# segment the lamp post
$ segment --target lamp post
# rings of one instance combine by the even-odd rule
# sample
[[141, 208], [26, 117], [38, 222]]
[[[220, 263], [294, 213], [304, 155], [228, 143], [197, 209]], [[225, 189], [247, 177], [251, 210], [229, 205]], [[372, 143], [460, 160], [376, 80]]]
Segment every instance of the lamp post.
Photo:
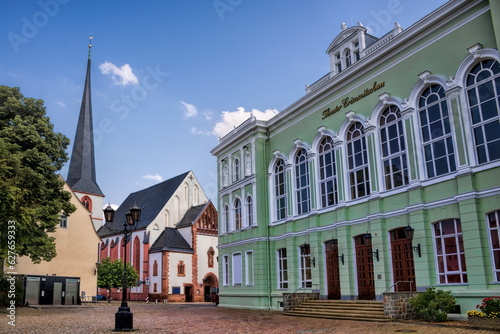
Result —
[[[127, 299], [127, 276], [126, 265], [127, 243], [129, 237], [136, 228], [141, 215], [142, 209], [135, 204], [126, 214], [124, 226], [124, 245], [123, 268], [122, 300], [121, 304], [115, 316], [115, 327], [114, 331], [133, 331], [133, 314], [128, 306]], [[104, 210], [104, 214], [106, 222], [112, 222], [116, 211], [109, 205]]]

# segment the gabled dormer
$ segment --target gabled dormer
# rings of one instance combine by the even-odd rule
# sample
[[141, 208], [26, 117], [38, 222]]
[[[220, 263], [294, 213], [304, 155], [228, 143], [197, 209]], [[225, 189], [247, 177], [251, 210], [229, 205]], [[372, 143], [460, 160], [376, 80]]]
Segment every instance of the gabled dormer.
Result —
[[367, 47], [376, 42], [377, 38], [366, 33], [367, 29], [358, 21], [358, 25], [348, 28], [344, 22], [341, 25], [342, 32], [331, 42], [326, 51], [330, 58], [330, 72], [334, 75], [340, 73], [362, 58], [364, 56], [363, 52]]

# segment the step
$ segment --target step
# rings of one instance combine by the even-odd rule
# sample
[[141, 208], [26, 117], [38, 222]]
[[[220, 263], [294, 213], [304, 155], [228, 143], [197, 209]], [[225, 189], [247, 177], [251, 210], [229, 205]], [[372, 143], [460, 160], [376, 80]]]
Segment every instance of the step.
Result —
[[334, 319], [341, 320], [372, 321], [383, 322], [392, 321], [384, 315], [384, 307], [382, 302], [376, 301], [358, 301], [336, 300], [309, 300], [303, 302], [292, 310], [284, 312], [285, 315], [296, 316]]

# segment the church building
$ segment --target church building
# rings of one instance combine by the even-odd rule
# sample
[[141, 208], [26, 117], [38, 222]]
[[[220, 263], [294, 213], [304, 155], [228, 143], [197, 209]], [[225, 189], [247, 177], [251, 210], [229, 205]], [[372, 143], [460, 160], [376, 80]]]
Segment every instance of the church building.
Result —
[[[217, 256], [218, 215], [215, 207], [208, 199], [192, 171], [190, 171], [129, 195], [116, 211], [113, 222], [107, 223], [97, 231], [101, 238], [100, 249], [100, 260], [108, 257], [112, 261], [125, 258], [130, 262], [139, 275], [138, 285], [128, 290], [130, 300], [154, 300], [174, 302], [197, 302], [210, 301], [210, 289], [218, 287]], [[127, 211], [136, 204], [143, 211], [137, 227], [128, 240], [124, 240], [123, 227]], [[112, 299], [121, 299], [121, 291], [112, 289], [111, 294]], [[124, 254], [124, 242], [127, 242], [127, 254]], [[107, 296], [108, 292], [103, 288], [100, 293]]]
[[476, 308], [483, 298], [500, 295], [500, 56], [500, 2], [489, 0], [455, 0], [447, 2], [406, 29], [396, 23], [382, 36], [374, 36], [360, 23], [353, 26], [342, 24], [331, 42], [325, 40], [326, 56], [330, 69], [323, 77], [306, 87], [305, 95], [267, 121], [250, 118], [221, 139], [211, 153], [217, 158], [219, 186], [218, 193], [219, 220], [220, 304], [227, 307], [280, 310], [286, 297], [297, 291], [318, 292], [321, 299], [356, 300], [381, 300], [385, 292], [406, 291], [423, 291], [432, 286], [450, 292], [455, 296], [460, 314]]
[[68, 176], [63, 189], [71, 193], [71, 203], [76, 206], [76, 211], [69, 216], [61, 216], [61, 221], [55, 232], [50, 234], [55, 240], [57, 256], [49, 262], [42, 262], [34, 265], [28, 257], [19, 257], [16, 268], [19, 275], [24, 275], [26, 287], [25, 302], [32, 304], [77, 304], [79, 296], [88, 297], [95, 296], [97, 292], [97, 275], [98, 247], [100, 239], [96, 232], [103, 220], [102, 206], [104, 195], [97, 184], [95, 168], [93, 135], [91, 93], [91, 43], [89, 49], [84, 89], [77, 128], [70, 163]]

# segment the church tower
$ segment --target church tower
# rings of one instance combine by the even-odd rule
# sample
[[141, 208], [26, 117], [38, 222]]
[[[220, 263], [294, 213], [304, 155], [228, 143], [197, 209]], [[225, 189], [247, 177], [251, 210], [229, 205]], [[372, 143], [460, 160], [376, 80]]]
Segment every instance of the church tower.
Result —
[[103, 222], [103, 204], [104, 196], [96, 181], [93, 128], [91, 97], [91, 43], [92, 35], [90, 38], [87, 68], [85, 82], [78, 123], [74, 141], [67, 180], [67, 183], [80, 200], [89, 211], [92, 218], [95, 230], [99, 229]]

